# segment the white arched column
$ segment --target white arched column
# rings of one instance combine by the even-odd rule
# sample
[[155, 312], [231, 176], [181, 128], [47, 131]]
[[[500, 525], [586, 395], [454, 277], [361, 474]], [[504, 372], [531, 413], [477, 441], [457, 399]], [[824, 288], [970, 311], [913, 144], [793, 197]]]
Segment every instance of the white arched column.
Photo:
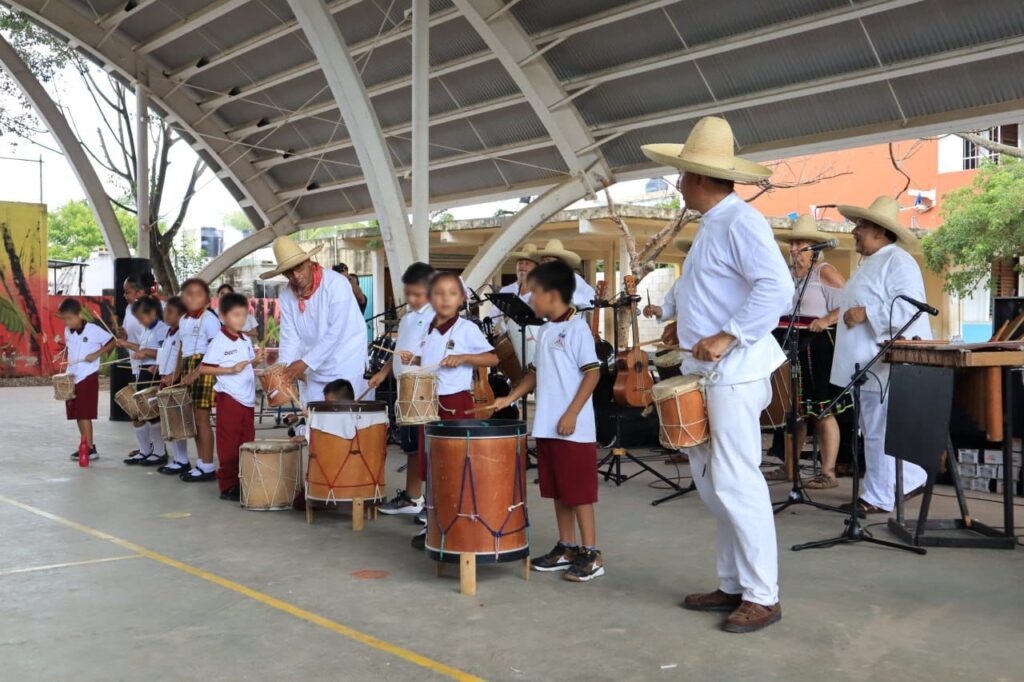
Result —
[[66, 119], [40, 83], [14, 49], [4, 38], [0, 35], [0, 64], [18, 85], [55, 139], [70, 164], [84, 191], [107, 247], [115, 258], [127, 258], [131, 255], [123, 233], [114, 213], [108, 196], [78, 139], [74, 135]]

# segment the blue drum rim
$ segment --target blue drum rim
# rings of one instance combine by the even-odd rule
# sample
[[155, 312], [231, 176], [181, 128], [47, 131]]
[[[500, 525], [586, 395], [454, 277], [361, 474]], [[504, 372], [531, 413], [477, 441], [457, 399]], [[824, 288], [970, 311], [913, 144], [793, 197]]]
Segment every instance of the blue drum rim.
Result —
[[490, 419], [486, 420], [453, 420], [428, 422], [424, 426], [426, 437], [459, 438], [485, 438], [519, 436], [525, 436], [528, 432], [528, 427], [526, 422], [520, 420], [500, 419]]

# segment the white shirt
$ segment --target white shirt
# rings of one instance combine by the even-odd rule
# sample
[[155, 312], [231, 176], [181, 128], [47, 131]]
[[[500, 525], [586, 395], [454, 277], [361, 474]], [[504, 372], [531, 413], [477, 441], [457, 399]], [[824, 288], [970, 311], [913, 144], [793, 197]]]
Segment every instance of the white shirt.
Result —
[[[888, 244], [869, 256], [863, 258], [859, 267], [837, 296], [840, 310], [830, 382], [838, 386], [845, 386], [851, 378], [858, 363], [864, 366], [878, 351], [878, 343], [886, 340], [906, 323], [917, 310], [904, 301], [893, 302], [898, 295], [905, 295], [924, 302], [926, 295], [921, 271], [914, 257], [895, 244]], [[879, 381], [870, 378], [861, 390], [878, 391], [887, 384], [889, 371], [888, 363], [880, 361], [870, 369]], [[932, 335], [927, 316], [921, 316], [913, 326], [904, 334], [906, 338], [932, 339]], [[846, 326], [843, 316], [849, 308], [863, 306], [866, 311], [867, 321], [851, 328]]]
[[[161, 320], [157, 320], [152, 327], [144, 328], [140, 336], [139, 345], [139, 350], [156, 350], [158, 355], [169, 328], [168, 325]], [[141, 366], [150, 367], [158, 364], [157, 358], [146, 358], [138, 361]]]
[[[203, 357], [203, 364], [208, 366], [231, 367], [242, 361], [254, 359], [255, 353], [250, 339], [243, 335], [232, 338], [223, 329], [210, 343]], [[224, 374], [215, 376], [214, 391], [221, 393], [225, 393], [241, 404], [250, 407], [255, 407], [255, 374], [251, 363], [237, 374]]]
[[87, 378], [99, 370], [100, 358], [87, 362], [83, 361], [85, 357], [99, 350], [111, 340], [112, 336], [103, 328], [95, 324], [87, 322], [83, 325], [81, 333], [76, 333], [69, 328], [65, 328], [65, 343], [67, 351], [68, 367], [67, 372], [73, 376], [76, 384]]
[[533, 431], [534, 438], [553, 438], [591, 444], [596, 441], [595, 416], [590, 396], [578, 415], [574, 433], [569, 436], [560, 436], [557, 432], [557, 424], [575, 397], [584, 376], [584, 370], [597, 367], [598, 361], [596, 356], [594, 339], [589, 327], [583, 318], [575, 316], [566, 321], [547, 323], [539, 327], [534, 359], [537, 381]]
[[258, 323], [255, 316], [250, 311], [247, 315], [247, 319], [245, 324], [242, 330], [242, 332], [247, 334], [254, 330], [258, 328]]
[[596, 292], [579, 274], [574, 272], [576, 287], [573, 294], [572, 301], [572, 306], [578, 309], [589, 308], [593, 307], [593, 301], [596, 297]]
[[210, 341], [219, 334], [221, 325], [217, 315], [208, 309], [205, 309], [200, 317], [196, 318], [186, 315], [182, 316], [179, 325], [179, 334], [181, 338], [181, 352], [183, 357], [190, 357], [197, 354], [204, 354], [209, 346]]
[[[528, 288], [525, 294], [519, 295], [519, 285], [518, 280], [499, 289], [499, 293], [506, 294], [517, 294], [521, 300], [528, 303], [532, 294]], [[498, 320], [504, 316], [503, 312], [494, 305], [485, 317], [494, 320]]]
[[[454, 323], [442, 334], [439, 328], [430, 330], [422, 340], [419, 352], [421, 366], [436, 366], [447, 355], [474, 355], [494, 350], [480, 329], [473, 322], [458, 316]], [[474, 367], [468, 364], [453, 368], [437, 368], [438, 382], [438, 395], [443, 396], [471, 390], [473, 381]]]
[[158, 371], [161, 376], [170, 376], [174, 374], [177, 368], [178, 359], [180, 355], [181, 341], [181, 335], [179, 330], [175, 330], [173, 334], [168, 330], [157, 352], [157, 361]]
[[358, 393], [367, 363], [367, 337], [366, 324], [360, 311], [348, 279], [344, 276], [324, 268], [320, 285], [305, 305], [305, 310], [300, 312], [297, 298], [290, 286], [283, 287], [279, 295], [280, 339], [279, 362], [287, 365], [296, 360], [302, 359], [308, 367], [307, 375], [314, 381], [324, 383], [340, 378], [349, 380]]
[[736, 338], [719, 363], [697, 361], [688, 353], [683, 354], [682, 373], [687, 374], [709, 374], [716, 371], [718, 384], [727, 385], [750, 382], [767, 377], [784, 362], [785, 356], [770, 332], [789, 308], [794, 290], [791, 274], [774, 239], [768, 221], [733, 192], [704, 214], [678, 286], [674, 286], [678, 338], [683, 348], [691, 348], [702, 339], [724, 331]]
[[398, 331], [393, 359], [392, 368], [395, 377], [399, 376], [407, 369], [398, 354], [403, 351], [409, 351], [414, 355], [418, 354], [424, 338], [430, 327], [431, 322], [434, 316], [434, 311], [431, 305], [427, 303], [417, 310], [407, 309], [399, 322]]
[[677, 290], [681, 285], [683, 279], [679, 276], [665, 294], [661, 307], [661, 315], [655, 319], [659, 322], [663, 323], [676, 319], [676, 308]]
[[[131, 310], [129, 305], [125, 312], [123, 327], [126, 337], [126, 341], [135, 344], [140, 343], [142, 333], [145, 328], [134, 315]], [[140, 364], [139, 360], [130, 359], [131, 370], [133, 374], [138, 375]], [[129, 359], [131, 354], [129, 350]]]

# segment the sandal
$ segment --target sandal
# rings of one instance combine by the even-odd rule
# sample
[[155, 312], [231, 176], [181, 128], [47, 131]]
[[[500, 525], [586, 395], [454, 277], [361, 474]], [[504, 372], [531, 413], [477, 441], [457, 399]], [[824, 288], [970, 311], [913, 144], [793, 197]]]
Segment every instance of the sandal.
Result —
[[803, 487], [809, 489], [820, 490], [838, 487], [838, 482], [835, 478], [823, 473], [818, 473], [817, 475], [803, 483]]
[[771, 470], [763, 472], [765, 480], [769, 482], [778, 482], [790, 480], [787, 472], [784, 466], [782, 466]]

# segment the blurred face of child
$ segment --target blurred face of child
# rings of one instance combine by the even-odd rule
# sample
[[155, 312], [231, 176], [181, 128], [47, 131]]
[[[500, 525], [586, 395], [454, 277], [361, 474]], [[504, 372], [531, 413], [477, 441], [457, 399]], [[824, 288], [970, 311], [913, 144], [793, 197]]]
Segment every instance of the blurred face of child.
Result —
[[192, 284], [185, 288], [182, 293], [182, 299], [187, 309], [192, 312], [198, 311], [205, 307], [209, 304], [209, 298], [205, 289], [197, 284]]
[[231, 331], [237, 333], [241, 332], [246, 323], [248, 314], [248, 308], [241, 306], [235, 306], [222, 315], [222, 323]]
[[177, 307], [173, 306], [166, 306], [164, 313], [164, 320], [167, 325], [173, 328], [178, 326], [181, 318], [181, 313]]
[[560, 316], [564, 311], [567, 306], [562, 300], [560, 295], [557, 290], [544, 291], [536, 282], [533, 282], [531, 287], [532, 293], [530, 302], [536, 313], [539, 317], [550, 318], [554, 318]]
[[464, 302], [464, 292], [458, 279], [451, 277], [445, 277], [435, 283], [430, 292], [430, 301], [438, 316], [446, 320], [456, 316]]
[[417, 310], [428, 302], [428, 287], [424, 284], [408, 284], [404, 286], [404, 295], [410, 310]]
[[59, 313], [60, 318], [69, 329], [76, 330], [80, 329], [84, 326], [85, 321], [81, 313], [71, 312], [64, 313]]
[[125, 298], [129, 304], [133, 303], [142, 295], [142, 291], [138, 289], [132, 284], [126, 281], [123, 288]]
[[148, 311], [140, 311], [136, 316], [136, 318], [143, 326], [148, 327], [155, 322], [157, 318], [157, 314], [155, 310]]

